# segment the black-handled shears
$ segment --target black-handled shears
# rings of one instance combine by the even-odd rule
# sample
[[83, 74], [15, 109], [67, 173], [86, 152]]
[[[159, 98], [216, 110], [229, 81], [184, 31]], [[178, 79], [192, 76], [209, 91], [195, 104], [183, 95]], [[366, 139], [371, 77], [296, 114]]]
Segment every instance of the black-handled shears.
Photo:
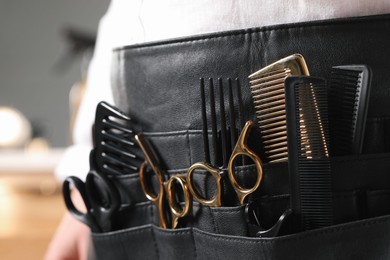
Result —
[[[63, 184], [63, 195], [67, 209], [77, 219], [91, 228], [92, 232], [98, 233], [112, 231], [115, 216], [120, 206], [120, 197], [118, 191], [107, 176], [99, 173], [92, 169], [87, 175], [85, 183], [80, 179], [78, 177], [72, 176], [66, 178]], [[73, 202], [71, 195], [72, 189], [76, 189], [80, 194], [86, 209], [86, 212], [82, 212]]]

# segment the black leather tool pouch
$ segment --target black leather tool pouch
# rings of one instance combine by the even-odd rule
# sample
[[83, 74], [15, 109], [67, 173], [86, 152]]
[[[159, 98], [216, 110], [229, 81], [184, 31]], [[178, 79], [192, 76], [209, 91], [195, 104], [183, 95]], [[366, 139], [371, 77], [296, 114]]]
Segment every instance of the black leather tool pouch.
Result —
[[[244, 205], [240, 207], [228, 186], [224, 190], [224, 204], [217, 208], [204, 206], [194, 201], [192, 213], [182, 221], [178, 229], [163, 229], [159, 227], [158, 217], [155, 207], [145, 198], [139, 183], [138, 174], [111, 177], [122, 196], [122, 211], [116, 230], [108, 233], [92, 233], [92, 239], [97, 259], [390, 259], [390, 72], [390, 15], [364, 17], [299, 23], [219, 33], [125, 47], [114, 50], [113, 60], [113, 90], [116, 106], [131, 116], [137, 131], [143, 132], [155, 149], [161, 161], [161, 167], [169, 174], [184, 173], [191, 164], [204, 160], [202, 133], [201, 103], [199, 96], [199, 78], [240, 78], [246, 118], [256, 120], [247, 78], [251, 73], [275, 61], [298, 52], [305, 57], [311, 75], [328, 78], [332, 66], [348, 64], [366, 64], [373, 72], [372, 85], [364, 145], [363, 154], [331, 158], [334, 226], [296, 233], [285, 232], [276, 237], [258, 237], [251, 231]], [[258, 210], [259, 221], [265, 229], [270, 228], [289, 206], [289, 186], [287, 162], [281, 163], [265, 163], [263, 179], [255, 199]], [[205, 190], [210, 186], [210, 180], [200, 174], [196, 179]], [[252, 164], [241, 172], [256, 170]]]

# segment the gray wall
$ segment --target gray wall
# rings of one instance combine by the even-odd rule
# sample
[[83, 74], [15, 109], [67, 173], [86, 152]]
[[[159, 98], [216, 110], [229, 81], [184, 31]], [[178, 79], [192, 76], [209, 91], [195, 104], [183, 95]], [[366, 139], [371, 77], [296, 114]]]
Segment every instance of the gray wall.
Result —
[[70, 25], [92, 33], [96, 33], [99, 19], [103, 15], [107, 8], [110, 0], [40, 0], [36, 1], [22, 0], [0, 0], [0, 106], [10, 106], [19, 110], [31, 121], [38, 123], [44, 129], [44, 135], [49, 141], [51, 146], [58, 147], [69, 145], [69, 135], [68, 130], [69, 118], [68, 95], [70, 89], [74, 82], [80, 78], [80, 58], [67, 69], [61, 73], [54, 66], [66, 51], [66, 45], [60, 31], [65, 27]]

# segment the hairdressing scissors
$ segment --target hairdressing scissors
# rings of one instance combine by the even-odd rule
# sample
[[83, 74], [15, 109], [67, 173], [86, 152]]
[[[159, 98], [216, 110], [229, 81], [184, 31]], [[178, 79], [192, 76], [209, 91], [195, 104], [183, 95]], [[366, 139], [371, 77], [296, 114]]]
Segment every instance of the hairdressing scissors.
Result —
[[[228, 177], [238, 197], [240, 204], [244, 204], [248, 195], [252, 194], [259, 186], [261, 182], [263, 170], [262, 169], [262, 162], [259, 156], [250, 149], [247, 144], [247, 140], [252, 126], [253, 126], [253, 121], [249, 119], [244, 126], [233, 150], [228, 163]], [[203, 205], [220, 207], [222, 204], [222, 191], [221, 178], [222, 170], [211, 165], [210, 163], [199, 162], [192, 165], [187, 172], [187, 185], [193, 197]], [[250, 158], [255, 163], [257, 177], [254, 185], [250, 188], [243, 187], [238, 181], [236, 177], [235, 166], [234, 168], [235, 162], [239, 156], [245, 156]], [[217, 190], [215, 195], [209, 199], [202, 196], [195, 188], [193, 178], [195, 170], [204, 170], [208, 173], [215, 179]]]
[[[179, 219], [187, 215], [192, 204], [192, 200], [190, 192], [189, 192], [185, 177], [178, 174], [171, 176], [169, 180], [165, 181], [165, 176], [163, 172], [160, 168], [156, 156], [144, 137], [141, 135], [135, 135], [135, 138], [144, 154], [145, 160], [140, 167], [140, 180], [141, 186], [147, 198], [155, 204], [158, 210], [160, 223], [161, 227], [165, 229], [168, 227], [167, 210], [170, 210], [171, 228], [174, 229], [177, 227]], [[146, 176], [148, 172], [148, 166], [156, 176], [158, 185], [158, 192], [155, 192], [152, 186], [151, 179]], [[177, 187], [181, 188], [184, 195], [184, 207], [179, 206]], [[169, 205], [165, 205], [167, 201]]]
[[[66, 206], [70, 213], [77, 219], [91, 228], [92, 232], [98, 233], [112, 231], [115, 214], [118, 210], [120, 205], [119, 194], [118, 190], [114, 186], [106, 175], [100, 174], [93, 169], [88, 172], [85, 183], [77, 177], [71, 176], [66, 178], [63, 184], [63, 194]], [[71, 197], [71, 191], [74, 187], [80, 194], [86, 209], [83, 213], [74, 203]], [[90, 156], [90, 161], [93, 161], [94, 150], [92, 150]]]

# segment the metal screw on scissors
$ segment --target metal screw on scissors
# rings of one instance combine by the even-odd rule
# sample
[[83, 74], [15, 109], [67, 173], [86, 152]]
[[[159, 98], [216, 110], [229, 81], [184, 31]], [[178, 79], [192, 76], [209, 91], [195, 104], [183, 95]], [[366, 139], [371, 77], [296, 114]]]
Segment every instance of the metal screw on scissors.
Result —
[[[172, 176], [168, 181], [165, 181], [164, 174], [160, 168], [157, 159], [157, 157], [153, 152], [146, 140], [142, 135], [135, 135], [135, 138], [144, 154], [145, 160], [140, 167], [140, 180], [141, 186], [147, 198], [156, 205], [159, 215], [160, 226], [165, 229], [168, 228], [167, 211], [169, 209], [171, 216], [171, 228], [175, 229], [178, 224], [178, 220], [188, 214], [192, 204], [192, 200], [190, 192], [187, 186], [186, 180], [183, 176], [177, 175]], [[150, 180], [145, 176], [148, 172], [148, 167], [151, 168], [152, 173], [156, 174], [158, 185], [158, 193], [154, 192]], [[184, 196], [184, 208], [180, 207], [176, 197], [177, 193], [177, 185], [182, 189]], [[168, 205], [164, 204], [168, 201]]]

